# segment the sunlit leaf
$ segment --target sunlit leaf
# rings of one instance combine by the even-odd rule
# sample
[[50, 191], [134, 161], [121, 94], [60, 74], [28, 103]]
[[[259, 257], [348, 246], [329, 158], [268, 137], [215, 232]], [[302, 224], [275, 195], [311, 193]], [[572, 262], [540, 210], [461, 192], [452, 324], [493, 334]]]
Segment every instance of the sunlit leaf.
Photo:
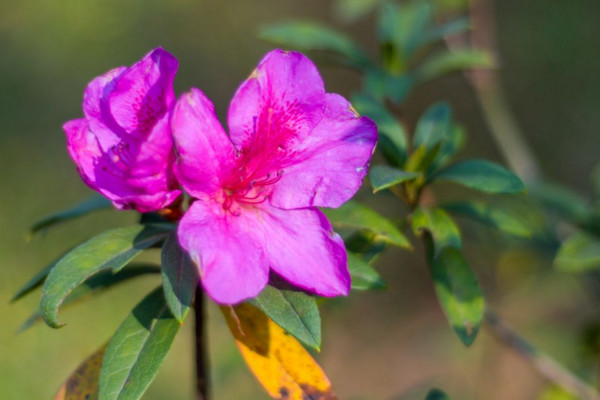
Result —
[[293, 22], [273, 25], [262, 28], [259, 35], [261, 39], [268, 41], [280, 46], [290, 47], [296, 49], [304, 51], [311, 51], [316, 50], [332, 52], [343, 56], [356, 65], [368, 65], [370, 62], [364, 51], [357, 46], [350, 38], [338, 32], [311, 22]]
[[136, 400], [140, 398], [156, 375], [160, 366], [164, 360], [180, 327], [180, 323], [173, 317], [165, 301], [162, 288], [157, 288], [140, 302], [125, 319], [108, 344], [100, 373], [99, 400]]
[[374, 193], [391, 187], [406, 181], [412, 180], [418, 177], [420, 174], [413, 172], [409, 172], [383, 165], [377, 165], [370, 168], [369, 179]]
[[473, 271], [464, 260], [459, 250], [452, 247], [444, 247], [436, 257], [431, 251], [429, 259], [436, 294], [449, 323], [465, 346], [470, 346], [477, 335], [483, 319], [485, 308], [484, 298], [476, 277]]
[[393, 223], [370, 208], [354, 201], [349, 201], [337, 209], [323, 209], [324, 212], [333, 225], [343, 228], [349, 228], [367, 230], [374, 233], [380, 239], [400, 247], [411, 248], [410, 243], [403, 233], [399, 231]]
[[378, 148], [381, 149], [387, 159], [395, 166], [400, 166], [404, 164], [406, 158], [407, 146], [407, 136], [405, 130], [392, 114], [389, 113], [385, 107], [365, 94], [353, 97], [352, 102], [353, 105], [359, 113], [367, 116], [372, 119], [377, 125], [379, 135]]
[[435, 388], [429, 391], [425, 399], [426, 400], [451, 400], [451, 398], [445, 393], [439, 389]]
[[273, 399], [288, 399], [337, 400], [332, 391], [330, 381], [319, 366], [297, 340], [287, 333], [257, 308], [246, 303], [233, 307], [222, 307], [221, 309], [245, 361], [257, 379]]
[[321, 320], [318, 307], [314, 298], [302, 292], [297, 291], [280, 289], [267, 285], [257, 298], [254, 299], [254, 303], [270, 318], [288, 333], [309, 346], [319, 350], [321, 345]]
[[98, 390], [100, 370], [107, 345], [103, 346], [81, 363], [73, 373], [69, 377], [65, 383], [63, 384], [54, 398], [54, 400], [98, 400]]
[[427, 231], [432, 236], [434, 245], [434, 251], [436, 255], [440, 254], [443, 249], [448, 247], [460, 249], [462, 245], [460, 231], [450, 216], [446, 212], [439, 208], [426, 209], [419, 207], [413, 212], [412, 219], [412, 227], [415, 235], [421, 235], [423, 231]]
[[195, 291], [199, 284], [198, 270], [188, 254], [179, 245], [176, 234], [171, 234], [166, 240], [163, 246], [161, 254], [163, 287], [167, 303], [172, 313], [181, 324], [184, 321], [192, 304]]
[[600, 236], [597, 236], [582, 232], [579, 232], [569, 237], [561, 246], [554, 261], [554, 265], [560, 270], [570, 272], [582, 272], [600, 269]]
[[449, 105], [445, 102], [437, 102], [428, 108], [420, 118], [418, 121], [415, 131], [413, 145], [414, 149], [423, 146], [428, 152], [446, 138], [451, 127], [452, 113]]
[[351, 287], [354, 290], [375, 290], [388, 288], [387, 286], [379, 274], [371, 265], [358, 255], [348, 252], [348, 266], [352, 280]]
[[533, 230], [525, 223], [523, 219], [512, 214], [502, 207], [489, 205], [483, 202], [457, 202], [443, 205], [444, 209], [452, 213], [468, 217], [477, 221], [504, 232], [515, 236], [529, 238], [533, 236]]
[[467, 187], [485, 192], [494, 193], [503, 193], [508, 194], [525, 192], [526, 188], [520, 179], [512, 172], [497, 164], [482, 160], [468, 160], [453, 164], [438, 171], [431, 178], [432, 181], [447, 181], [457, 183]]
[[78, 286], [91, 276], [103, 269], [111, 269], [116, 273], [131, 260], [145, 249], [165, 238], [171, 229], [166, 226], [146, 225], [135, 225], [110, 230], [103, 233], [78, 246], [62, 258], [51, 271], [44, 284], [40, 308], [43, 318], [50, 327], [58, 328], [62, 326], [58, 321], [58, 310], [65, 298]]
[[[150, 274], [159, 274], [161, 271], [160, 267], [148, 264], [129, 264], [127, 267], [114, 274], [112, 270], [103, 270], [87, 279], [84, 283], [75, 288], [66, 298], [62, 304], [61, 308], [77, 303], [88, 298], [92, 295], [96, 295], [116, 285], [138, 277]], [[38, 322], [43, 320], [41, 312], [37, 310], [19, 327], [18, 332], [20, 333], [28, 329]]]
[[494, 66], [490, 55], [486, 51], [467, 49], [463, 49], [454, 51], [444, 50], [429, 57], [420, 65], [416, 72], [417, 81], [424, 82], [429, 81], [449, 73], [475, 69], [490, 68]]
[[47, 216], [33, 225], [30, 230], [29, 235], [32, 236], [39, 232], [57, 224], [81, 217], [95, 211], [112, 207], [112, 203], [107, 199], [100, 195], [93, 195], [93, 196], [85, 200], [81, 203], [72, 207]]

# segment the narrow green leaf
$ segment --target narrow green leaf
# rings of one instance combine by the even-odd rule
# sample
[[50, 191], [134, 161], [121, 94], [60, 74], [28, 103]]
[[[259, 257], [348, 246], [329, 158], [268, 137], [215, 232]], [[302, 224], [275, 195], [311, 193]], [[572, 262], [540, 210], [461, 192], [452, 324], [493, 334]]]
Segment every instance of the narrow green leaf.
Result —
[[413, 172], [409, 172], [383, 165], [377, 165], [370, 168], [369, 177], [374, 193], [391, 187], [401, 183], [407, 181], [417, 178], [420, 174]]
[[[80, 302], [92, 296], [101, 293], [110, 288], [118, 284], [143, 275], [152, 274], [159, 274], [161, 271], [160, 267], [149, 264], [129, 264], [127, 267], [114, 274], [112, 270], [103, 270], [87, 279], [83, 284], [75, 288], [66, 298], [61, 306], [63, 308]], [[40, 311], [36, 310], [33, 314], [29, 316], [19, 328], [16, 332], [21, 333], [28, 329], [43, 319]]]
[[366, 54], [348, 37], [338, 32], [311, 22], [292, 22], [263, 27], [259, 34], [260, 38], [280, 46], [290, 47], [304, 51], [312, 51], [316, 50], [332, 52], [345, 57], [350, 60], [352, 64], [360, 66], [369, 65], [370, 61]]
[[87, 278], [103, 269], [111, 269], [116, 273], [131, 260], [145, 249], [165, 238], [171, 230], [168, 226], [150, 225], [136, 225], [109, 230], [78, 246], [61, 259], [51, 271], [46, 280], [43, 289], [40, 310], [46, 323], [51, 327], [58, 328], [62, 326], [58, 321], [58, 310], [65, 298], [79, 285], [84, 282]]
[[521, 180], [512, 172], [497, 164], [482, 160], [468, 160], [453, 164], [437, 172], [431, 177], [431, 181], [448, 181], [460, 184], [467, 187], [485, 192], [510, 194], [515, 193], [522, 193], [527, 190]]
[[474, 340], [479, 330], [484, 316], [485, 306], [483, 295], [474, 272], [466, 263], [459, 250], [452, 247], [446, 247], [436, 256], [430, 254], [429, 261], [434, 282], [434, 286], [438, 299], [451, 326], [465, 346], [470, 346]]
[[28, 236], [31, 237], [37, 233], [50, 227], [58, 224], [64, 222], [84, 216], [95, 211], [112, 207], [112, 203], [107, 199], [100, 195], [93, 195], [93, 196], [85, 200], [81, 203], [72, 207], [47, 216], [34, 224], [31, 228]]
[[453, 125], [449, 130], [445, 138], [441, 143], [438, 154], [436, 154], [435, 158], [428, 170], [428, 175], [430, 175], [441, 166], [443, 166], [453, 158], [462, 148], [464, 144], [466, 136], [464, 129], [458, 125]]
[[378, 101], [382, 101], [385, 99], [389, 99], [395, 104], [397, 104], [404, 100], [410, 92], [414, 86], [415, 82], [413, 77], [408, 75], [402, 75], [398, 76], [389, 74], [381, 69], [372, 67], [365, 72], [364, 81], [363, 79], [364, 92], [369, 96]]
[[382, 10], [380, 15], [378, 27], [379, 39], [383, 42], [390, 41], [400, 50], [403, 64], [407, 64], [413, 55], [420, 47], [422, 38], [425, 34], [426, 30], [432, 23], [432, 10], [427, 1], [421, 0], [417, 0], [400, 4], [388, 3]]
[[191, 307], [195, 291], [199, 284], [199, 278], [197, 268], [185, 250], [181, 249], [176, 236], [173, 232], [166, 240], [161, 252], [163, 287], [167, 303], [172, 313], [179, 322], [183, 323]]
[[302, 292], [290, 290], [280, 289], [267, 285], [263, 291], [252, 302], [277, 324], [297, 339], [309, 346], [319, 351], [321, 344], [321, 320], [319, 310], [314, 298]]
[[379, 136], [378, 147], [382, 150], [384, 155], [393, 165], [398, 166], [403, 165], [406, 159], [407, 145], [407, 136], [405, 131], [401, 124], [396, 120], [394, 116], [387, 111], [385, 107], [368, 96], [364, 95], [359, 95], [352, 98], [352, 103], [358, 112], [367, 116], [372, 119], [377, 125]]
[[430, 151], [432, 149], [446, 138], [451, 127], [452, 113], [449, 105], [445, 102], [437, 102], [428, 108], [421, 117], [418, 122], [415, 131], [413, 148], [417, 148], [421, 146], [425, 147], [426, 151]]
[[451, 398], [445, 393], [439, 389], [435, 388], [429, 391], [425, 399], [426, 400], [451, 400]]
[[509, 234], [520, 237], [529, 238], [533, 236], [533, 231], [523, 220], [512, 214], [502, 207], [495, 207], [483, 202], [457, 202], [443, 205], [444, 209], [452, 213], [468, 217], [472, 219]]
[[353, 232], [350, 236], [344, 237], [344, 241], [347, 251], [355, 253], [364, 261], [368, 263], [373, 263], [385, 249], [387, 246], [387, 242], [380, 240], [378, 240], [376, 235], [369, 231], [363, 231]]
[[427, 32], [422, 39], [421, 45], [426, 45], [434, 43], [442, 40], [447, 37], [465, 32], [471, 29], [471, 25], [468, 17], [464, 16], [458, 18], [454, 18], [434, 28]]
[[444, 248], [452, 247], [450, 248], [460, 249], [462, 245], [460, 231], [450, 216], [446, 212], [439, 208], [426, 209], [418, 207], [413, 213], [412, 218], [412, 227], [415, 235], [421, 235], [423, 231], [427, 231], [433, 238], [435, 255], [440, 254]]
[[490, 55], [485, 51], [469, 49], [463, 49], [454, 51], [444, 50], [427, 58], [416, 71], [416, 77], [419, 82], [426, 82], [453, 72], [459, 72], [465, 70], [488, 68], [493, 67], [493, 63]]
[[583, 232], [579, 232], [569, 237], [561, 246], [555, 259], [554, 264], [557, 269], [567, 272], [585, 272], [600, 269], [600, 237]]
[[142, 396], [154, 378], [160, 366], [164, 360], [180, 327], [179, 323], [171, 314], [165, 300], [162, 288], [157, 288], [139, 303], [126, 318], [110, 341], [106, 350], [100, 374], [99, 395], [99, 400], [137, 400]]
[[351, 287], [354, 290], [375, 290], [388, 288], [387, 286], [379, 274], [371, 265], [358, 255], [348, 252], [348, 266], [352, 280]]
[[388, 242], [394, 245], [405, 248], [411, 248], [410, 243], [403, 233], [399, 231], [393, 223], [370, 208], [354, 201], [349, 201], [337, 209], [324, 209], [323, 211], [334, 226], [345, 228], [359, 229], [369, 231], [375, 234], [377, 238]]

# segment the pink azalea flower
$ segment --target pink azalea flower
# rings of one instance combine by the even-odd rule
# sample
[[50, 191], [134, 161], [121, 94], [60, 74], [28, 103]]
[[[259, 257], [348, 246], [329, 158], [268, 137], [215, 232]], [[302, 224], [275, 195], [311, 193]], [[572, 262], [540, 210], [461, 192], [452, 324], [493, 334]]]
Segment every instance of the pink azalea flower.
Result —
[[85, 118], [69, 121], [63, 127], [66, 133], [68, 150], [85, 184], [109, 198], [118, 209], [133, 208], [141, 212], [155, 211], [171, 204], [181, 193], [172, 170], [175, 157], [169, 122], [170, 110], [175, 101], [173, 82], [178, 66], [177, 60], [162, 48], [156, 48], [131, 67], [118, 67], [96, 78], [89, 83], [84, 93], [83, 110]]
[[300, 53], [275, 50], [266, 55], [257, 68], [238, 90], [231, 103], [228, 117], [229, 137], [218, 121], [211, 102], [197, 88], [186, 94], [176, 104], [171, 121], [178, 157], [174, 171], [184, 188], [195, 200], [180, 222], [178, 229], [179, 241], [199, 267], [202, 284], [209, 295], [220, 304], [232, 304], [254, 297], [264, 288], [272, 271], [299, 288], [324, 296], [346, 295], [351, 287], [344, 244], [318, 207], [338, 207], [353, 196], [365, 175], [377, 138], [376, 126], [369, 118], [357, 116], [348, 101], [336, 94], [326, 93], [322, 80], [314, 64]]

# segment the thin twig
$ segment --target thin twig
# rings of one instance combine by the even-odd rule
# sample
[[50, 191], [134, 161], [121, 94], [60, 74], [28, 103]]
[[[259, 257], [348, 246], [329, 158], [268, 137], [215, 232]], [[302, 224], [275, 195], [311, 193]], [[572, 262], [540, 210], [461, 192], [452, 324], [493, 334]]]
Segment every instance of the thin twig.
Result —
[[205, 324], [205, 306], [204, 301], [205, 297], [202, 289], [199, 284], [195, 294], [195, 338], [196, 360], [196, 382], [197, 400], [209, 400], [209, 388], [208, 363], [207, 342]]
[[600, 400], [600, 394], [592, 387], [571, 372], [565, 368], [551, 357], [537, 349], [492, 311], [487, 311], [485, 319], [486, 325], [493, 334], [500, 340], [532, 364], [544, 378], [560, 386], [565, 390], [583, 400]]

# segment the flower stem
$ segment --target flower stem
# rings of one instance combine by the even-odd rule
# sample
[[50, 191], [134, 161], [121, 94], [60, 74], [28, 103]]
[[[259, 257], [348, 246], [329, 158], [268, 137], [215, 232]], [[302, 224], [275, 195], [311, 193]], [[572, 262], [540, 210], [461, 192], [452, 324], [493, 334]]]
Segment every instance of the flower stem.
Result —
[[194, 309], [195, 313], [195, 338], [196, 360], [196, 384], [197, 400], [209, 400], [209, 392], [208, 388], [209, 384], [208, 367], [208, 362], [207, 341], [205, 325], [205, 297], [201, 286], [198, 284], [195, 295], [195, 305]]
[[592, 387], [561, 365], [555, 360], [548, 355], [542, 352], [537, 349], [497, 315], [493, 312], [488, 310], [485, 317], [486, 325], [496, 338], [504, 343], [533, 365], [544, 378], [560, 386], [565, 390], [583, 400], [600, 400], [600, 394]]

